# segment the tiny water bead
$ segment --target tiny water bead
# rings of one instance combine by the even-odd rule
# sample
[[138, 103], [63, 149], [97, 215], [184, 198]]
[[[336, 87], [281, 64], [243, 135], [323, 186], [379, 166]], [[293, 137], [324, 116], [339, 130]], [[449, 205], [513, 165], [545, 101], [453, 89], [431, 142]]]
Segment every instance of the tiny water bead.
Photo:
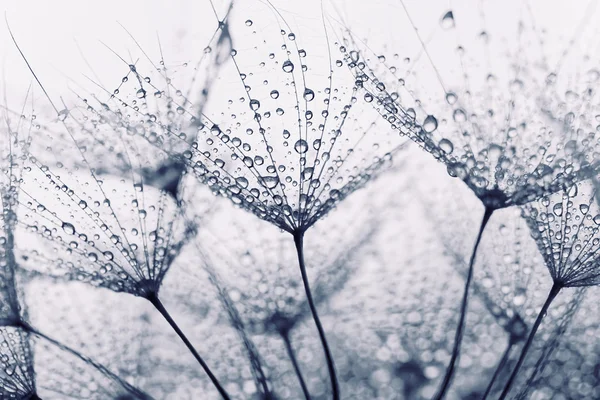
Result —
[[423, 125], [423, 130], [428, 133], [432, 133], [436, 130], [438, 126], [438, 122], [436, 118], [432, 115], [428, 115], [425, 119]]
[[453, 120], [456, 122], [461, 123], [466, 121], [467, 120], [467, 116], [465, 111], [464, 110], [459, 108], [459, 109], [454, 110], [453, 115]]
[[278, 176], [262, 176], [258, 178], [261, 185], [269, 189], [273, 189], [274, 188], [279, 184], [279, 180]]
[[450, 29], [455, 27], [455, 22], [453, 12], [450, 10], [444, 14], [440, 21], [440, 23], [443, 29]]
[[256, 99], [252, 99], [249, 103], [251, 110], [256, 111], [260, 108], [260, 102], [257, 100]]
[[62, 228], [64, 232], [70, 235], [74, 235], [75, 233], [75, 228], [72, 224], [67, 222], [63, 222], [62, 224]]
[[448, 104], [453, 105], [455, 104], [458, 99], [456, 93], [452, 92], [448, 92], [446, 95], [446, 100]]
[[286, 60], [282, 65], [282, 70], [287, 73], [292, 73], [294, 69], [294, 65], [290, 60]]
[[69, 111], [66, 109], [62, 109], [58, 114], [58, 119], [61, 121], [65, 121], [69, 114]]
[[305, 140], [301, 139], [295, 143], [294, 148], [297, 153], [302, 154], [306, 153], [308, 149], [309, 145], [308, 144]]
[[308, 88], [305, 88], [303, 96], [305, 100], [309, 102], [313, 100], [315, 96], [315, 95], [314, 91]]
[[445, 139], [440, 140], [439, 145], [438, 143], [439, 148], [447, 154], [451, 154], [453, 152], [454, 148], [454, 147], [453, 143], [449, 140], [444, 138]]

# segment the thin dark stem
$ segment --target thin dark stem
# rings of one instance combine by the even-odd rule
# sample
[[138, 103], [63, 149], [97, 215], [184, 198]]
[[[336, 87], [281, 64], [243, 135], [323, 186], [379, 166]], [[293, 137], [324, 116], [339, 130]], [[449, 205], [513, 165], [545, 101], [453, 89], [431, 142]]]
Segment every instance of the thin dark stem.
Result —
[[166, 320], [181, 339], [202, 367], [210, 379], [213, 384], [225, 400], [230, 400], [229, 396], [210, 369], [206, 363], [202, 358], [171, 316], [156, 295], [148, 297], [150, 301]]
[[468, 303], [468, 298], [469, 290], [473, 275], [475, 261], [477, 250], [485, 228], [494, 210], [493, 208], [486, 207], [480, 226], [479, 230], [470, 259], [468, 273], [465, 285], [461, 306], [461, 311], [458, 326], [455, 335], [453, 351], [450, 361], [441, 385], [435, 398], [435, 400], [439, 400], [443, 399], [449, 387], [455, 371], [456, 363], [458, 359], [463, 336]]
[[511, 351], [515, 343], [512, 339], [510, 339], [502, 357], [499, 362], [497, 367], [488, 385], [482, 400], [486, 400], [489, 395], [490, 394], [496, 380], [500, 373], [504, 368], [509, 357]]
[[522, 350], [518, 361], [511, 375], [504, 388], [499, 400], [503, 400], [508, 394], [526, 357], [528, 351], [533, 341], [535, 335], [538, 329], [552, 302], [559, 293], [563, 286], [555, 282], [552, 287], [544, 304], [541, 309], [533, 326], [530, 332], [527, 340]]
[[42, 400], [42, 398], [41, 398], [35, 393], [34, 393], [30, 395], [29, 400]]
[[333, 400], [340, 400], [339, 386], [335, 370], [335, 366], [325, 334], [324, 330], [321, 324], [313, 299], [306, 271], [304, 256], [304, 247], [303, 245], [304, 231], [295, 231], [293, 235], [298, 257], [300, 271], [302, 276], [305, 291], [314, 322], [317, 328], [325, 355], [332, 389]]
[[301, 372], [300, 367], [296, 358], [296, 356], [291, 344], [290, 338], [288, 333], [282, 333], [281, 336], [285, 344], [286, 349], [289, 357], [293, 366], [304, 395], [306, 400], [310, 400], [311, 398], [305, 382]]

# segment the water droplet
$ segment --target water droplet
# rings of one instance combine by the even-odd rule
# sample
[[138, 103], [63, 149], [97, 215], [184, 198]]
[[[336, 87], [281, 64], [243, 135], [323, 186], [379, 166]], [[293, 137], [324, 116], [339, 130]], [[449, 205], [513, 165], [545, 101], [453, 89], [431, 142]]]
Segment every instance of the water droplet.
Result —
[[423, 125], [423, 130], [428, 133], [430, 133], [436, 130], [438, 126], [438, 122], [436, 118], [432, 115], [428, 115], [425, 119]]
[[279, 180], [278, 176], [261, 176], [259, 179], [259, 183], [263, 186], [269, 189], [273, 189], [274, 188], [278, 185], [279, 181]]
[[467, 116], [464, 110], [462, 109], [455, 109], [453, 113], [453, 118], [455, 122], [461, 123], [466, 121], [467, 117]]
[[563, 213], [563, 207], [562, 203], [558, 203], [553, 206], [553, 211], [556, 216], [561, 216]]
[[76, 234], [75, 233], [75, 227], [71, 224], [67, 222], [63, 222], [62, 224], [62, 228], [64, 232], [70, 235]]
[[286, 60], [282, 65], [282, 70], [287, 73], [289, 73], [293, 72], [294, 68], [294, 64], [289, 60]]
[[448, 104], [452, 105], [456, 103], [457, 99], [457, 95], [453, 92], [448, 92], [446, 95], [446, 100]]
[[310, 102], [311, 101], [314, 99], [315, 95], [314, 91], [306, 87], [303, 95], [305, 100]]
[[305, 140], [301, 139], [295, 143], [294, 148], [297, 153], [302, 154], [306, 153], [306, 152], [308, 149], [308, 144]]
[[247, 19], [245, 23], [246, 25], [247, 26], [251, 26], [253, 25], [253, 21], [249, 19], [248, 20]]
[[439, 148], [447, 154], [451, 154], [453, 152], [454, 146], [453, 148], [453, 144], [450, 140], [446, 139], [442, 139], [439, 143]]
[[279, 97], [279, 92], [276, 90], [272, 90], [270, 93], [271, 98], [276, 99]]
[[254, 111], [257, 111], [260, 107], [260, 102], [258, 100], [254, 99], [252, 99], [249, 104], [251, 109]]
[[442, 28], [446, 29], [450, 29], [455, 27], [455, 22], [454, 18], [453, 13], [452, 11], [449, 11], [445, 13], [440, 22]]
[[64, 121], [67, 117], [69, 115], [69, 111], [66, 109], [62, 109], [58, 114], [58, 118], [60, 121]]

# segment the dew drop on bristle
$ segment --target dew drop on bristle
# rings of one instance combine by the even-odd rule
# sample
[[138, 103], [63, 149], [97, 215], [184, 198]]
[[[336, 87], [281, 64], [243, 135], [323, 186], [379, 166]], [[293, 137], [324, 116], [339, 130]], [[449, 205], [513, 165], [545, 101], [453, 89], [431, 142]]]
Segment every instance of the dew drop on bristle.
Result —
[[454, 18], [453, 13], [452, 11], [447, 11], [444, 15], [441, 20], [440, 23], [443, 29], [450, 29], [455, 27], [455, 22]]
[[69, 111], [66, 109], [62, 109], [58, 114], [58, 119], [61, 121], [65, 121], [65, 120], [69, 114]]
[[315, 94], [313, 90], [306, 88], [303, 95], [304, 99], [309, 102], [313, 100], [315, 96]]
[[439, 148], [447, 154], [451, 154], [453, 152], [454, 148], [453, 144], [450, 140], [446, 139], [441, 139], [438, 145], [440, 147]]
[[261, 176], [259, 179], [260, 184], [265, 187], [269, 189], [273, 189], [277, 186], [279, 182], [279, 178], [276, 176]]
[[287, 73], [289, 73], [293, 72], [294, 68], [294, 64], [291, 61], [287, 60], [282, 64], [282, 70]]
[[455, 109], [453, 113], [453, 120], [456, 122], [461, 123], [466, 121], [467, 120], [467, 116], [464, 110], [462, 109]]
[[438, 122], [436, 118], [432, 115], [428, 115], [425, 119], [423, 125], [423, 130], [428, 133], [434, 132], [437, 128], [438, 126]]
[[64, 232], [70, 235], [76, 234], [75, 233], [75, 227], [71, 224], [67, 222], [63, 222], [62, 224], [62, 228]]
[[299, 140], [295, 143], [294, 148], [297, 153], [302, 154], [306, 153], [308, 149], [308, 144], [305, 140], [301, 139], [302, 140]]
[[446, 100], [448, 104], [452, 105], [456, 103], [457, 99], [457, 95], [453, 92], [448, 92], [446, 95]]

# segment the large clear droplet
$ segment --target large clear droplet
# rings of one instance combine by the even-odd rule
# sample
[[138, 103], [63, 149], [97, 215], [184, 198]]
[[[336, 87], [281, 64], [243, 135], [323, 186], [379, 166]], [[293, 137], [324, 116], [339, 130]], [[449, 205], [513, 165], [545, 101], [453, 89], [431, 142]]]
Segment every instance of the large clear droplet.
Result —
[[315, 95], [314, 91], [308, 88], [306, 88], [303, 95], [305, 100], [307, 101], [311, 101], [314, 99]]
[[454, 18], [453, 13], [452, 11], [449, 11], [445, 13], [440, 22], [442, 28], [446, 29], [450, 29], [455, 27], [455, 22]]
[[294, 68], [294, 64], [289, 60], [286, 60], [282, 65], [282, 70], [287, 73], [289, 73], [293, 72]]
[[260, 184], [265, 187], [269, 189], [272, 189], [276, 187], [279, 182], [279, 178], [276, 176], [261, 176], [259, 179]]
[[302, 154], [306, 153], [308, 149], [308, 144], [305, 140], [301, 139], [295, 143], [294, 148], [297, 153]]
[[439, 143], [439, 148], [447, 154], [451, 154], [453, 152], [454, 146], [453, 148], [453, 144], [450, 140], [446, 139], [442, 139]]
[[455, 122], [461, 123], [466, 121], [467, 120], [467, 116], [464, 110], [459, 108], [459, 109], [454, 110], [453, 114], [453, 118]]
[[73, 235], [75, 232], [75, 227], [71, 224], [67, 222], [63, 222], [62, 224], [62, 228], [64, 232], [70, 235]]
[[430, 133], [436, 130], [438, 126], [438, 122], [436, 118], [432, 115], [428, 115], [425, 119], [423, 125], [423, 130], [428, 133]]

